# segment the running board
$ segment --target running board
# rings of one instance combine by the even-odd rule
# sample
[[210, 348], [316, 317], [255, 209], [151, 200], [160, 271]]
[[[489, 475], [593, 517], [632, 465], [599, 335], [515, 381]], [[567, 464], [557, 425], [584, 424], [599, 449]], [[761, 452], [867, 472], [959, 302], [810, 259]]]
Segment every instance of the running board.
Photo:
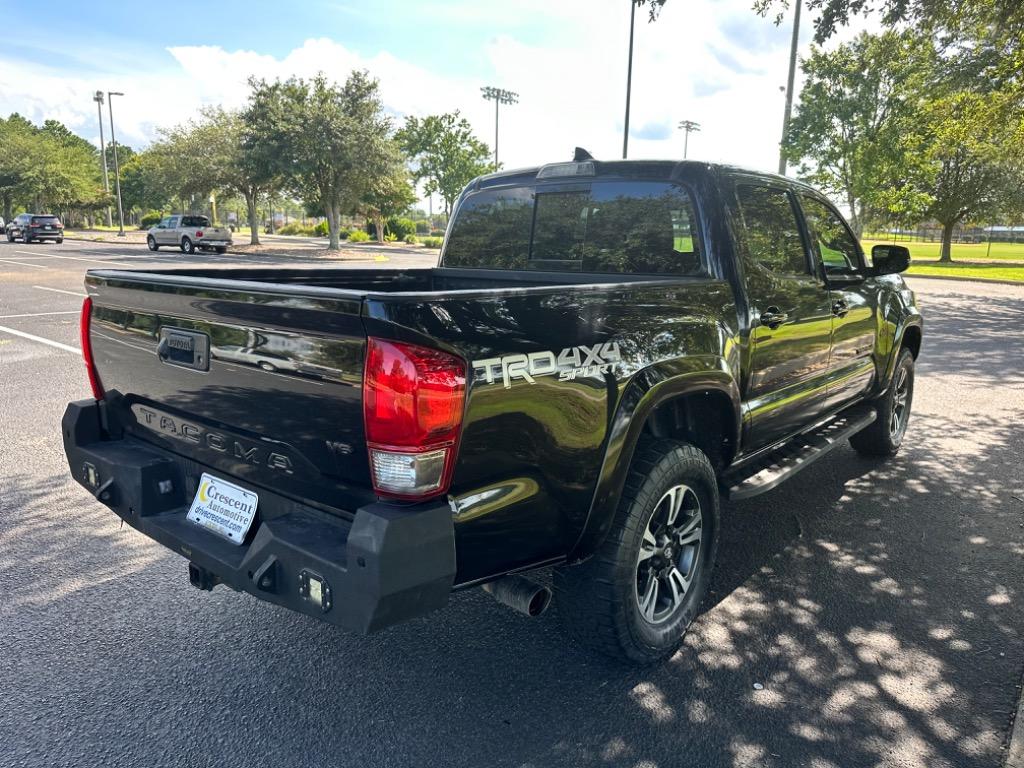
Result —
[[833, 418], [798, 436], [750, 464], [726, 472], [721, 479], [724, 497], [733, 500], [747, 499], [771, 490], [838, 446], [848, 438], [872, 424], [878, 418], [875, 409], [865, 404], [846, 410]]

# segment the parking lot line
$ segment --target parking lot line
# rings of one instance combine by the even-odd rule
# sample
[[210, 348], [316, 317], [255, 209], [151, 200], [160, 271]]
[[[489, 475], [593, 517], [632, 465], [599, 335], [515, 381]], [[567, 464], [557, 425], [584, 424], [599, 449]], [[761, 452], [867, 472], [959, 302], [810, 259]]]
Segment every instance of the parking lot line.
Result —
[[107, 260], [82, 257], [68, 256], [39, 252], [28, 252], [15, 250], [15, 253], [18, 254], [42, 256], [52, 258], [99, 263], [122, 266], [121, 262]]
[[32, 288], [40, 290], [49, 291], [79, 297], [86, 297], [88, 294], [66, 290], [43, 286], [37, 285], [33, 285]]
[[55, 341], [4, 326], [0, 326], [0, 332], [23, 338], [50, 346], [69, 352], [80, 355], [82, 351], [78, 348]]
[[45, 270], [50, 268], [45, 266], [24, 262], [5, 259], [0, 259], [0, 262], [10, 264], [29, 267]]
[[33, 317], [39, 317], [57, 315], [70, 315], [79, 314], [81, 310], [73, 310], [69, 311], [56, 311], [36, 313], [28, 313], [16, 314], [0, 315], [0, 319], [7, 319]]

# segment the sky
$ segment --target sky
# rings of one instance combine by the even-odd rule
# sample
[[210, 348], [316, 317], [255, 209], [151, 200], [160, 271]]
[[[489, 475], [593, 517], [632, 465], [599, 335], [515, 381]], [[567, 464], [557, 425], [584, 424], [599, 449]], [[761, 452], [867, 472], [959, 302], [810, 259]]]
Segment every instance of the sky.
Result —
[[[46, 34], [6, 35], [0, 48], [0, 115], [18, 112], [37, 123], [52, 117], [99, 145], [95, 90], [122, 91], [113, 104], [117, 139], [138, 149], [157, 138], [157, 129], [189, 121], [205, 103], [237, 108], [246, 103], [248, 78], [309, 77], [321, 71], [340, 82], [354, 69], [366, 69], [379, 80], [383, 102], [398, 127], [406, 116], [461, 110], [482, 140], [494, 147], [494, 104], [483, 100], [480, 86], [495, 86], [518, 92], [519, 103], [501, 108], [499, 158], [505, 169], [570, 159], [574, 146], [583, 146], [599, 159], [621, 157], [630, 7], [628, 0], [448, 0], [433, 2], [410, 0], [303, 0], [291, 3], [180, 0], [171, 4], [50, 0], [37, 21]], [[780, 27], [751, 10], [752, 0], [668, 0], [658, 21], [648, 24], [645, 8], [637, 10], [629, 149], [630, 158], [682, 158], [683, 133], [675, 127], [682, 120], [695, 120], [702, 128], [689, 139], [689, 157], [765, 170], [777, 168], [792, 19], [788, 14]], [[0, 18], [20, 17], [34, 6], [25, 0], [0, 0]], [[800, 51], [808, 52], [813, 31], [805, 13]]]

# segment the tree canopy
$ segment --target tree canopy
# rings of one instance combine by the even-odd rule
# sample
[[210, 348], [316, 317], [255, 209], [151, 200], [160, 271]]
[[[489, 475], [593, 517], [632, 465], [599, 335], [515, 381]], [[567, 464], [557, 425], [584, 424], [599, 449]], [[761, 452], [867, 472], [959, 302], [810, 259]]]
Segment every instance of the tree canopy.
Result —
[[404, 127], [397, 132], [396, 138], [401, 147], [413, 162], [413, 177], [417, 183], [423, 182], [426, 194], [440, 193], [445, 203], [445, 210], [448, 214], [456, 198], [465, 186], [476, 177], [494, 169], [489, 162], [490, 148], [483, 142], [476, 138], [468, 121], [457, 112], [421, 117], [407, 116]]

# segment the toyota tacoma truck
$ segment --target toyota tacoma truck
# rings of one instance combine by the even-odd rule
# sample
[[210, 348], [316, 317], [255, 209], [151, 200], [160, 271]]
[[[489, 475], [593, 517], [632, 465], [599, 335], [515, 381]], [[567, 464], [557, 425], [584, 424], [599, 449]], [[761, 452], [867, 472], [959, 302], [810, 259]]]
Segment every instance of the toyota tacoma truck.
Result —
[[[746, 498], [768, 491], [847, 440], [861, 453], [890, 458], [905, 440], [923, 324], [912, 293], [898, 273], [909, 265], [906, 247], [874, 246], [869, 264], [857, 239], [828, 198], [795, 180], [699, 162], [599, 161], [578, 150], [575, 161], [483, 176], [470, 183], [456, 203], [436, 269], [260, 268], [89, 271], [80, 338], [93, 397], [69, 404], [63, 419], [63, 440], [72, 476], [121, 519], [187, 560], [191, 584], [206, 590], [220, 584], [356, 632], [375, 631], [438, 610], [454, 591], [481, 585], [501, 602], [532, 616], [545, 609], [553, 592], [566, 628], [588, 647], [642, 664], [673, 654], [707, 593], [720, 533], [720, 499]], [[552, 568], [551, 589], [530, 572]]]

